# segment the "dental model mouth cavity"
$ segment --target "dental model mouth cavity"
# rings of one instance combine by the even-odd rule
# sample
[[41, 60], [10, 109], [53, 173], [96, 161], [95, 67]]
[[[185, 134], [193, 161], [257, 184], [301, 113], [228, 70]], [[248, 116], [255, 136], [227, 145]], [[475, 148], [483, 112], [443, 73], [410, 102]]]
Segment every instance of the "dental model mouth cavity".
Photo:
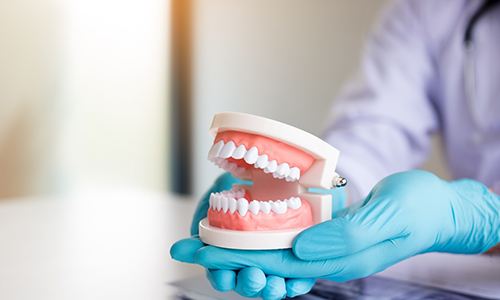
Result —
[[346, 181], [334, 172], [340, 151], [320, 139], [304, 131], [282, 123], [261, 117], [240, 113], [220, 113], [215, 115], [210, 131], [216, 136], [207, 158], [221, 168], [239, 178], [252, 181], [251, 185], [236, 185], [231, 189], [210, 195], [207, 217], [200, 222], [199, 227], [200, 238], [205, 243], [225, 248], [242, 249], [279, 249], [290, 248], [294, 237], [301, 231], [312, 225], [331, 219], [332, 205], [331, 195], [309, 193], [307, 189], [312, 187], [327, 189], [345, 185]]

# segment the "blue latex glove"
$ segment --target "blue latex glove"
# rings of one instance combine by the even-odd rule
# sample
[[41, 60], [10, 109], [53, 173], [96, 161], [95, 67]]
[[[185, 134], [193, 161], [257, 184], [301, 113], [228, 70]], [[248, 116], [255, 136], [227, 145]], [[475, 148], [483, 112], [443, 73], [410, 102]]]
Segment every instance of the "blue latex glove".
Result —
[[[363, 202], [346, 210], [338, 217], [305, 230], [295, 240], [293, 250], [251, 251], [225, 249], [204, 245], [196, 239], [180, 241], [174, 245], [172, 255], [176, 259], [193, 262], [213, 270], [259, 270], [268, 276], [277, 276], [283, 278], [326, 278], [338, 281], [344, 281], [364, 277], [380, 271], [402, 260], [421, 253], [432, 252], [445, 252], [471, 254], [483, 252], [500, 242], [500, 199], [480, 183], [472, 180], [462, 180], [449, 183], [442, 180], [430, 173], [422, 171], [411, 171], [392, 175], [379, 182]], [[245, 278], [250, 281], [263, 280], [257, 277]]]
[[[239, 271], [223, 269], [207, 269], [207, 277], [213, 288], [219, 291], [224, 292], [234, 290], [241, 295], [248, 297], [253, 297], [260, 296], [266, 299], [281, 299], [286, 296], [291, 297], [304, 294], [310, 291], [315, 282], [315, 279], [304, 278], [288, 279], [281, 277], [272, 275], [268, 276], [260, 269], [256, 268], [245, 268]], [[250, 182], [241, 180], [234, 177], [229, 173], [225, 173], [218, 178], [208, 192], [204, 194], [196, 209], [191, 226], [191, 234], [195, 237], [177, 242], [171, 249], [171, 256], [180, 261], [190, 263], [194, 263], [194, 252], [205, 245], [197, 238], [199, 221], [206, 217], [209, 206], [209, 198], [211, 193], [230, 189], [235, 184], [251, 184]], [[344, 203], [345, 197], [337, 197], [337, 202]], [[328, 191], [316, 190], [313, 192], [324, 193]]]
[[[228, 267], [224, 266], [207, 268], [207, 277], [213, 288], [219, 291], [224, 292], [233, 290], [244, 297], [261, 297], [268, 300], [281, 299], [285, 297], [293, 297], [307, 293], [313, 286], [315, 282], [315, 278], [287, 278], [280, 276], [265, 273], [259, 265], [252, 266], [244, 264], [239, 267]], [[196, 263], [200, 264], [198, 253], [208, 249], [207, 255], [213, 249], [219, 250], [230, 255], [228, 258], [232, 262], [235, 253], [240, 252], [252, 255], [252, 252], [257, 252], [265, 254], [269, 251], [255, 251], [229, 250], [211, 246], [207, 246], [196, 237], [181, 240], [173, 245], [170, 252], [172, 257], [179, 261], [189, 263]], [[223, 256], [218, 259], [224, 260]]]

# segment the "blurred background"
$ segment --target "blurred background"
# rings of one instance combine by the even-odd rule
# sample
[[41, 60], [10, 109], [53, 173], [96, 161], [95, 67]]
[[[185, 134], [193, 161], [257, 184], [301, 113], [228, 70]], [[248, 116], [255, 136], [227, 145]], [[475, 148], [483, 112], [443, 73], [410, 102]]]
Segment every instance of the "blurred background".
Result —
[[[212, 182], [220, 171], [205, 159], [212, 138], [207, 131], [213, 114], [220, 111], [240, 111], [262, 115], [292, 124], [321, 136], [331, 106], [341, 87], [354, 72], [365, 38], [386, 1], [304, 0], [70, 0], [25, 0], [11, 1], [1, 0], [0, 5], [0, 199], [36, 195], [50, 195], [99, 188], [126, 187], [199, 196]], [[439, 162], [439, 150], [435, 152], [428, 166], [444, 175], [444, 168]]]

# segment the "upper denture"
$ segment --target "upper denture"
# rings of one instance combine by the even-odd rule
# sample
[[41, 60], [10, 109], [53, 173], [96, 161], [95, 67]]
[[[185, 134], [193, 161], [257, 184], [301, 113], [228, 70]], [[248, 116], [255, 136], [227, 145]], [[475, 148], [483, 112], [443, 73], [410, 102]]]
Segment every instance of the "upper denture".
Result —
[[314, 160], [312, 156], [296, 148], [290, 146], [286, 144], [264, 136], [242, 132], [230, 131], [217, 133], [214, 144], [209, 152], [209, 159], [224, 169], [231, 172], [237, 176], [243, 175], [250, 166], [261, 169], [266, 173], [272, 173], [273, 177], [291, 182], [299, 180], [301, 175], [309, 169]]

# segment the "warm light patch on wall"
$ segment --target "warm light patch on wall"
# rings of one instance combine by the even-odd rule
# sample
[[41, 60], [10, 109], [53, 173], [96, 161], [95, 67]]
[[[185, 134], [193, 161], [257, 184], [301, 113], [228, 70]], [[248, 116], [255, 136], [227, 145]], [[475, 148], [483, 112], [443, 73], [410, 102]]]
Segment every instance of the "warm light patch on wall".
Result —
[[66, 14], [66, 36], [64, 80], [60, 115], [61, 115], [60, 178], [65, 185], [81, 188], [90, 185], [129, 185], [157, 189], [163, 189], [167, 183], [166, 173], [168, 150], [167, 144], [168, 88], [168, 67], [169, 1], [155, 0], [71, 0], [65, 2]]

